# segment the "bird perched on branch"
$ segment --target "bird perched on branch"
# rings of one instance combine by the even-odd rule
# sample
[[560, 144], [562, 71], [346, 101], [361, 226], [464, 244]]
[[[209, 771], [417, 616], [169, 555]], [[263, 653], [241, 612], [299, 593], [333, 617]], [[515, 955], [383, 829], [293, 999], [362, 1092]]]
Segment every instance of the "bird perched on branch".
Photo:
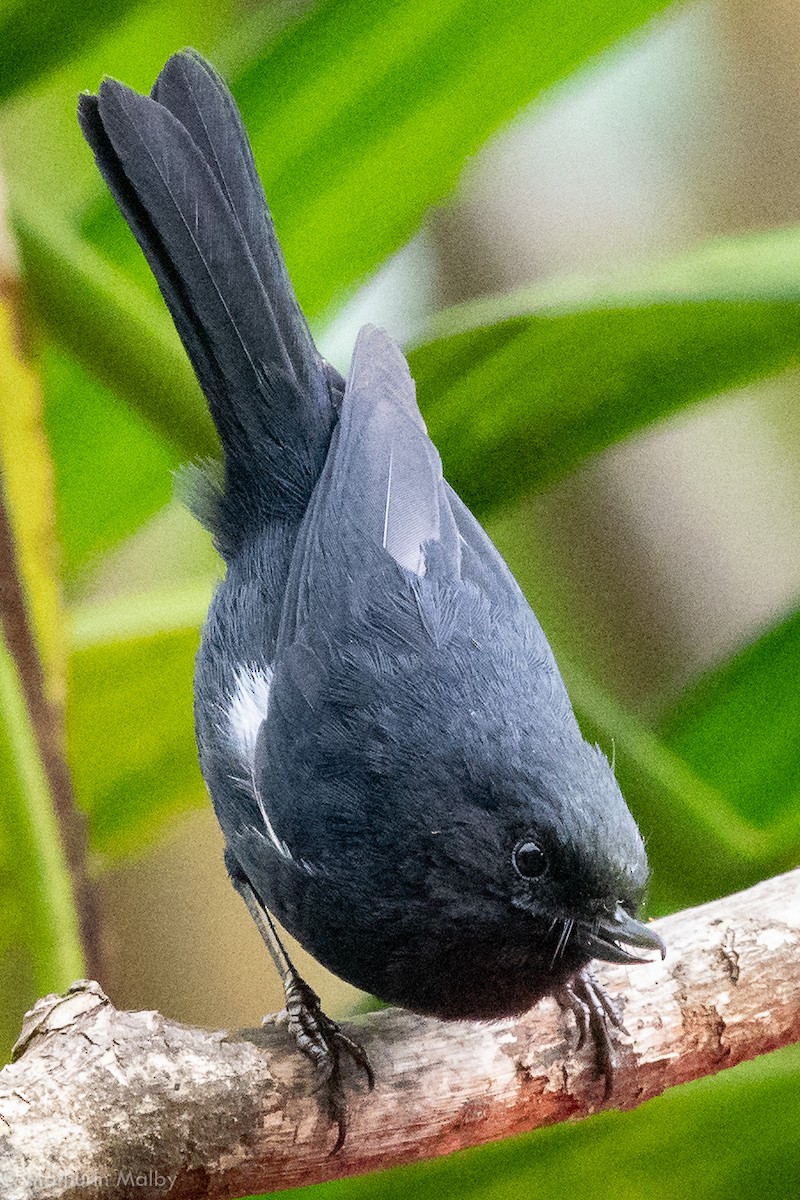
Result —
[[492, 1019], [524, 1011], [548, 994], [575, 1013], [581, 1042], [590, 1031], [608, 1088], [614, 1063], [609, 1027], [620, 1019], [587, 968], [593, 958], [626, 964], [641, 961], [629, 948], [664, 949], [660, 938], [636, 917], [648, 872], [642, 839], [604, 754], [583, 739], [547, 640], [523, 594], [488, 537], [443, 478], [439, 455], [428, 437], [404, 357], [388, 335], [369, 325], [359, 332], [347, 382], [319, 355], [292, 290], [238, 109], [222, 80], [198, 54], [186, 51], [169, 59], [148, 97], [109, 79], [80, 99], [80, 123], [111, 192], [147, 257], [210, 406], [225, 456], [221, 482], [205, 479], [194, 500], [228, 568], [208, 614], [195, 670], [195, 720], [201, 766], [225, 837], [227, 870], [263, 935], [284, 980], [288, 1028], [323, 1075], [340, 1146], [348, 1118], [341, 1066], [348, 1055], [372, 1077], [364, 1051], [326, 1014], [285, 953], [273, 916], [329, 970], [383, 1000], [441, 1018]]

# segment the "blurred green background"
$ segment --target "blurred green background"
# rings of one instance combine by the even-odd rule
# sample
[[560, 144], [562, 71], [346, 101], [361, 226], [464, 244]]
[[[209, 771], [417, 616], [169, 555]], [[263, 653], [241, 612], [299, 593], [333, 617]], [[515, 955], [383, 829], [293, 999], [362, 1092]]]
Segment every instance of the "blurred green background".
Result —
[[[372, 319], [407, 346], [422, 407], [450, 480], [484, 521], [525, 588], [554, 646], [586, 733], [615, 753], [617, 774], [647, 839], [653, 871], [650, 912], [661, 913], [733, 891], [799, 861], [800, 675], [800, 12], [778, 0], [670, 4], [663, 0], [440, 0], [220, 3], [0, 2], [0, 160], [5, 201], [0, 240], [0, 448], [3, 494], [16, 548], [0, 561], [0, 779], [0, 1042], [6, 1055], [28, 1004], [92, 969], [119, 1007], [146, 1007], [210, 1027], [254, 1024], [282, 998], [257, 934], [223, 872], [220, 837], [197, 768], [191, 721], [191, 672], [200, 624], [220, 567], [206, 536], [172, 497], [172, 472], [216, 447], [204, 405], [145, 263], [103, 189], [75, 120], [76, 95], [110, 73], [145, 91], [170, 52], [192, 43], [225, 73], [241, 106], [293, 280], [324, 353], [345, 371], [358, 325]], [[800, 1053], [790, 1049], [676, 1091], [628, 1115], [612, 1113], [430, 1164], [313, 1189], [322, 1197], [418, 1196], [755, 1197], [793, 1195], [800, 1176]], [[361, 998], [297, 955], [332, 1012], [347, 1013]], [[42, 673], [21, 653], [15, 595], [22, 597]], [[97, 910], [82, 905], [89, 963], [74, 903], [90, 887]], [[57, 767], [61, 747], [70, 767], [74, 796]]]

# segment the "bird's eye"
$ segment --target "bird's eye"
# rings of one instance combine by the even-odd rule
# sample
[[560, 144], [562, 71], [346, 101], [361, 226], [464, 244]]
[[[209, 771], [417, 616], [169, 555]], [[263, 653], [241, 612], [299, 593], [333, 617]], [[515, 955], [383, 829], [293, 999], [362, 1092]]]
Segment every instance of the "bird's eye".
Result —
[[543, 875], [547, 868], [547, 861], [544, 851], [533, 840], [524, 840], [517, 843], [512, 854], [512, 862], [515, 870], [523, 879], [530, 879], [537, 878]]

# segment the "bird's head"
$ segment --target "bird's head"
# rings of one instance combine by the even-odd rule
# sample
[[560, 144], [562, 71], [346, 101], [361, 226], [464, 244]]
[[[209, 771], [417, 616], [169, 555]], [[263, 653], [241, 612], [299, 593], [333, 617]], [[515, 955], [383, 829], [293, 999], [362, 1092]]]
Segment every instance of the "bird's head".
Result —
[[531, 918], [539, 929], [546, 925], [556, 961], [568, 953], [618, 963], [640, 963], [642, 949], [664, 951], [663, 939], [637, 917], [649, 875], [643, 839], [623, 797], [611, 767], [602, 752], [576, 736], [561, 752], [556, 768], [540, 760], [526, 778], [518, 778], [511, 787], [506, 871], [511, 906]]
[[[641, 951], [665, 951], [661, 937], [638, 917], [649, 874], [643, 839], [622, 795], [613, 771], [601, 751], [583, 740], [576, 728], [561, 726], [551, 741], [536, 733], [534, 750], [526, 756], [505, 745], [490, 755], [484, 745], [475, 757], [469, 782], [452, 770], [449, 788], [442, 777], [440, 793], [444, 799], [436, 834], [442, 879], [451, 881], [452, 911], [465, 913], [465, 897], [471, 896], [469, 920], [474, 928], [496, 929], [510, 947], [529, 947], [538, 959], [538, 969], [558, 980], [594, 959], [620, 963], [642, 962]], [[457, 795], [457, 803], [447, 802], [446, 793]]]

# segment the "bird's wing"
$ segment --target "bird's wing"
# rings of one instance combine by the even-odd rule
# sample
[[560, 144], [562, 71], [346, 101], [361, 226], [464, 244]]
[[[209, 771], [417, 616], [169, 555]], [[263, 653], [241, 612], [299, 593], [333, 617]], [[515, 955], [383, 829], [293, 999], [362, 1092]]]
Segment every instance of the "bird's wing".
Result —
[[[411, 716], [424, 699], [398, 681], [426, 652], [428, 636], [437, 636], [439, 615], [426, 605], [427, 591], [449, 577], [457, 593], [461, 544], [444, 485], [440, 458], [428, 437], [416, 403], [414, 385], [401, 352], [385, 333], [368, 325], [358, 336], [340, 414], [324, 469], [303, 520], [292, 559], [277, 642], [269, 718], [257, 748], [254, 775], [275, 840], [266, 835], [277, 855], [304, 859], [313, 867], [330, 861], [328, 825], [363, 805], [363, 775], [379, 748], [381, 727], [402, 723], [406, 709]], [[383, 706], [385, 710], [376, 723], [373, 714]]]
[[[277, 641], [270, 715], [254, 769], [274, 831], [290, 852], [316, 864], [326, 859], [326, 825], [363, 804], [358, 788], [365, 770], [385, 768], [384, 745], [403, 744], [399, 730], [417, 729], [415, 746], [423, 744], [418, 722], [440, 719], [443, 705], [459, 702], [459, 685], [471, 671], [474, 695], [481, 694], [482, 679], [498, 680], [511, 662], [517, 678], [509, 693], [517, 701], [519, 689], [529, 694], [531, 706], [554, 704], [570, 720], [569, 703], [544, 634], [504, 562], [473, 517], [444, 482], [440, 459], [428, 436], [416, 403], [413, 383], [401, 352], [385, 333], [368, 326], [358, 336], [341, 411], [326, 463], [304, 518], [293, 555]], [[439, 655], [434, 650], [447, 646], [453, 653]]]
[[524, 595], [505, 561], [484, 529], [454, 490], [445, 481], [445, 490], [449, 506], [458, 532], [461, 548], [461, 575], [463, 579], [472, 582], [491, 600], [512, 606], [527, 605]]
[[515, 621], [517, 645], [521, 653], [524, 645], [530, 668], [528, 678], [531, 690], [545, 681], [551, 704], [556, 706], [566, 721], [573, 722], [574, 717], [568, 695], [547, 637], [522, 590], [493, 542], [471, 512], [449, 485], [445, 484], [451, 510], [458, 530], [461, 546], [461, 577], [464, 582], [472, 585], [485, 597], [496, 614], [503, 613]]
[[381, 574], [384, 586], [407, 591], [407, 580], [422, 579], [432, 570], [459, 578], [461, 544], [437, 452], [429, 438], [416, 403], [414, 384], [404, 357], [389, 335], [368, 325], [358, 335], [337, 428], [332, 439], [328, 458], [301, 528], [287, 588], [280, 639], [286, 645], [308, 620], [314, 620], [313, 610], [330, 614]]

